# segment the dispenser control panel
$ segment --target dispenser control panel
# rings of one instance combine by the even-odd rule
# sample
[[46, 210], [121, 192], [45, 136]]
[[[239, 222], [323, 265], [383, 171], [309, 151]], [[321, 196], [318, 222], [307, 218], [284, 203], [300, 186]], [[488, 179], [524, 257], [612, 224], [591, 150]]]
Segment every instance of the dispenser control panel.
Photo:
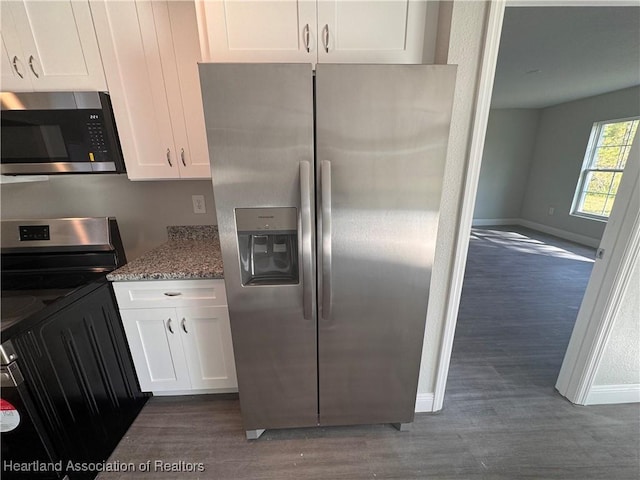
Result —
[[264, 232], [268, 231], [281, 232], [295, 232], [297, 229], [297, 209], [290, 207], [284, 207], [280, 208], [239, 208], [235, 209], [236, 217], [237, 232]]

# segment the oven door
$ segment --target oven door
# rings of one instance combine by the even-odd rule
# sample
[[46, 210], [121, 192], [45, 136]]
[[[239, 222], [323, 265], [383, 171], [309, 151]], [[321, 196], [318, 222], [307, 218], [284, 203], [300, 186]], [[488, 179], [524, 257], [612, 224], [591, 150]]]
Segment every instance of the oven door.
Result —
[[1, 394], [0, 407], [0, 425], [2, 464], [1, 479], [57, 479], [62, 478], [60, 470], [63, 465], [56, 456], [53, 446], [46, 433], [42, 422], [17, 364], [14, 362], [0, 368]]

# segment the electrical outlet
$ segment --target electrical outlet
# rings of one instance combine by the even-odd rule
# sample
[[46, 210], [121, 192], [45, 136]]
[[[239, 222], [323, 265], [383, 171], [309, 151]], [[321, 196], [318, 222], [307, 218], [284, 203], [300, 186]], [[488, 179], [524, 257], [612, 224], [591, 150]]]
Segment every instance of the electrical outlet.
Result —
[[206, 207], [204, 195], [192, 195], [193, 211], [196, 214], [202, 214], [206, 213]]
[[549, 207], [548, 211], [548, 215], [554, 215], [555, 211], [555, 208], [553, 207]]

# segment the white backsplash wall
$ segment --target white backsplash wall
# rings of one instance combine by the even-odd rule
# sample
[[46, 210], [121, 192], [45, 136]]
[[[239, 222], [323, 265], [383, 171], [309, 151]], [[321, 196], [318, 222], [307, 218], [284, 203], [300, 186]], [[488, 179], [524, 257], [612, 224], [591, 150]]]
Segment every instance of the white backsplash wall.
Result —
[[[117, 218], [128, 261], [133, 259], [167, 240], [166, 227], [170, 225], [217, 225], [211, 180], [132, 182], [124, 175], [74, 175], [50, 176], [49, 181], [13, 184], [3, 184], [1, 188], [1, 219], [74, 217], [93, 216], [113, 216]], [[206, 214], [193, 214], [192, 195], [205, 195]]]

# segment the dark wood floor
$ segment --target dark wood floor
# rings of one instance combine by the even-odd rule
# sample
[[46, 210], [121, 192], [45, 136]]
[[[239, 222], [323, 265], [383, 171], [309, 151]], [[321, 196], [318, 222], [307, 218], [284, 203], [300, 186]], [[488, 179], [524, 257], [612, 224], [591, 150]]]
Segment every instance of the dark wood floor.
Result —
[[142, 463], [157, 460], [168, 462], [203, 462], [204, 473], [149, 473], [101, 474], [100, 480], [131, 479], [319, 479], [555, 479], [640, 479], [640, 407], [636, 404], [580, 407], [570, 404], [553, 389], [592, 265], [593, 250], [523, 229], [499, 228], [474, 229], [472, 237], [444, 410], [436, 414], [418, 414], [410, 432], [399, 432], [387, 425], [267, 431], [259, 441], [245, 441], [237, 398], [233, 395], [166, 398], [152, 398], [112, 456], [111, 461]]

